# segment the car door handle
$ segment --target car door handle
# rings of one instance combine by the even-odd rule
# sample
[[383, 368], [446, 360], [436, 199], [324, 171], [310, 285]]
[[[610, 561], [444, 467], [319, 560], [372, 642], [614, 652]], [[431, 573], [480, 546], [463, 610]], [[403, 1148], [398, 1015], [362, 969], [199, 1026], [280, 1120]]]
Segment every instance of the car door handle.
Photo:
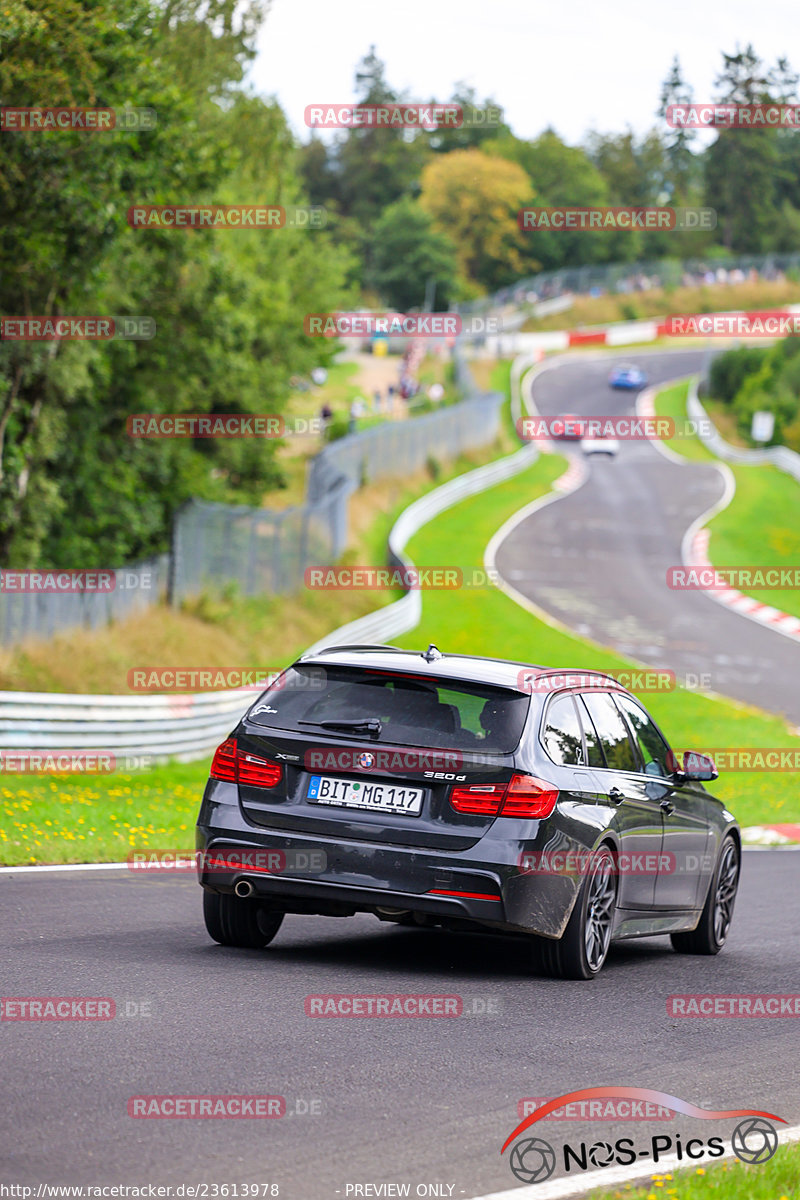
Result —
[[675, 807], [669, 799], [663, 799], [660, 803], [660, 808], [668, 815], [672, 813]]
[[624, 794], [618, 787], [612, 787], [608, 793], [608, 798], [612, 803], [617, 804], [624, 800]]

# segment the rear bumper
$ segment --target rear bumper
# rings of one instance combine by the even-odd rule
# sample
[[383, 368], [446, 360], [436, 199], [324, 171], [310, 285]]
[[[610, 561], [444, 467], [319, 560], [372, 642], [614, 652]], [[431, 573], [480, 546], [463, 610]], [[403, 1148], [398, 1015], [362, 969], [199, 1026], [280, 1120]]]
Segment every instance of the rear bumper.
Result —
[[[204, 804], [197, 827], [197, 849], [206, 852], [198, 869], [201, 886], [215, 892], [231, 892], [242, 879], [251, 883], [254, 897], [285, 911], [347, 915], [361, 911], [391, 917], [385, 910], [423, 915], [443, 921], [465, 921], [500, 930], [560, 937], [568, 921], [581, 880], [567, 875], [526, 874], [519, 869], [520, 855], [531, 850], [586, 850], [564, 830], [559, 830], [557, 814], [546, 821], [505, 821], [499, 831], [496, 825], [470, 849], [454, 851], [345, 839], [334, 841], [309, 834], [254, 826], [244, 817], [237, 803], [219, 803], [219, 790], [212, 805]], [[275, 868], [264, 855], [258, 856], [246, 852], [267, 851], [285, 857], [283, 865]]]

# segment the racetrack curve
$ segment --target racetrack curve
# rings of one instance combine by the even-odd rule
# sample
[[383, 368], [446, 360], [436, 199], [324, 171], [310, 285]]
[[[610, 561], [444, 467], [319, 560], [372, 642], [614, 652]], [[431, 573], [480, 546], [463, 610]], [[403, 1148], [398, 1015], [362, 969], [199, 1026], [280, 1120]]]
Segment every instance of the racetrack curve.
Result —
[[[784, 716], [800, 726], [800, 644], [724, 608], [702, 591], [672, 590], [666, 584], [667, 568], [681, 565], [681, 540], [689, 526], [723, 496], [722, 474], [709, 462], [671, 462], [647, 440], [621, 442], [619, 456], [586, 458], [588, 474], [583, 485], [519, 523], [496, 549], [496, 565], [504, 580], [546, 612], [580, 634], [649, 665], [674, 669], [679, 682], [705, 676], [705, 688]], [[634, 393], [611, 390], [607, 382], [612, 357], [570, 360], [538, 375], [533, 384], [533, 401], [543, 417], [568, 412], [581, 416], [632, 415], [635, 407]], [[643, 367], [651, 384], [665, 382], [700, 370], [706, 351], [682, 351], [626, 356]], [[536, 662], [536, 646], [531, 646], [530, 659]], [[577, 443], [561, 442], [561, 446], [577, 449]]]

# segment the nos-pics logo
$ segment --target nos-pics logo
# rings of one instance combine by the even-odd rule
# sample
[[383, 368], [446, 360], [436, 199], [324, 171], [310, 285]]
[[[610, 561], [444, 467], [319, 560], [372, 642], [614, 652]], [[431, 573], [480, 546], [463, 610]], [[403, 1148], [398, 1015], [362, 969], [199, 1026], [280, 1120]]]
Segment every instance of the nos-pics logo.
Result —
[[[651, 1089], [621, 1086], [583, 1089], [560, 1096], [537, 1108], [516, 1127], [502, 1146], [501, 1154], [534, 1124], [566, 1104], [584, 1100], [612, 1098], [645, 1101], [697, 1119], [716, 1120], [739, 1117], [746, 1118], [735, 1127], [731, 1139], [731, 1150], [742, 1162], [752, 1165], [764, 1163], [775, 1154], [779, 1138], [772, 1121], [786, 1122], [775, 1114], [758, 1110], [706, 1110], [672, 1095]], [[684, 1143], [678, 1133], [654, 1135], [640, 1150], [632, 1138], [619, 1138], [614, 1143], [598, 1141], [590, 1145], [582, 1141], [577, 1147], [566, 1144], [561, 1148], [565, 1172], [617, 1165], [630, 1165], [640, 1158], [650, 1158], [654, 1164], [671, 1152], [681, 1161], [684, 1157], [696, 1161], [706, 1156], [711, 1159], [723, 1156], [725, 1149], [722, 1137], [693, 1138]], [[558, 1153], [545, 1139], [531, 1135], [516, 1142], [509, 1157], [509, 1166], [516, 1178], [527, 1184], [542, 1182], [554, 1174], [558, 1160]]]

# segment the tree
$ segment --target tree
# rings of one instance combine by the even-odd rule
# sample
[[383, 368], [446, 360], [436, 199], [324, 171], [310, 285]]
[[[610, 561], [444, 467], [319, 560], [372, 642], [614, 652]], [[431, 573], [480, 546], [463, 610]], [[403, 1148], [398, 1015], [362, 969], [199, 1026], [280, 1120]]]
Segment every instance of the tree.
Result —
[[[342, 213], [369, 228], [386, 206], [407, 194], [415, 194], [421, 168], [431, 153], [425, 132], [398, 126], [378, 127], [365, 124], [350, 128], [341, 134], [335, 145], [335, 158]], [[397, 104], [403, 101], [403, 96], [392, 89], [386, 80], [384, 65], [371, 46], [369, 54], [357, 65], [355, 80], [357, 96], [356, 103], [364, 106]]]
[[[507, 135], [482, 145], [485, 152], [499, 155], [519, 164], [528, 175], [535, 204], [543, 206], [600, 206], [608, 203], [608, 185], [583, 148], [568, 146], [550, 127], [535, 139], [528, 141]], [[630, 235], [608, 231], [587, 233], [578, 230], [525, 232], [526, 254], [532, 269], [554, 270], [562, 267], [623, 259], [630, 253]]]
[[530, 183], [524, 170], [515, 163], [471, 149], [438, 156], [424, 168], [421, 179], [420, 205], [433, 217], [434, 227], [449, 235], [456, 247], [462, 272], [482, 287], [497, 288], [513, 280], [522, 271], [524, 264], [524, 241], [518, 225], [518, 211], [530, 197]]
[[[706, 153], [705, 187], [706, 203], [717, 210], [722, 241], [726, 248], [741, 253], [761, 253], [771, 247], [779, 220], [777, 181], [779, 162], [779, 145], [776, 131], [768, 129], [719, 128], [717, 139]], [[783, 97], [794, 87], [787, 64], [782, 59], [771, 71], [757, 56], [752, 45], [731, 55], [723, 54], [723, 68], [715, 82], [718, 101], [725, 104], [747, 105], [771, 102], [777, 94]]]
[[448, 153], [454, 150], [484, 146], [490, 140], [511, 134], [511, 130], [502, 119], [502, 109], [492, 97], [480, 101], [474, 88], [463, 81], [458, 81], [447, 103], [460, 105], [464, 120], [460, 126], [452, 127], [445, 125], [429, 138], [431, 150], [440, 153]]
[[436, 284], [436, 308], [445, 310], [458, 296], [458, 258], [455, 246], [448, 235], [434, 229], [432, 217], [417, 201], [405, 197], [386, 208], [374, 227], [374, 248], [370, 280], [389, 306], [404, 311], [423, 305], [426, 282], [432, 278]]
[[273, 442], [146, 442], [125, 436], [126, 416], [136, 412], [281, 412], [291, 375], [326, 360], [334, 349], [303, 334], [303, 316], [341, 304], [348, 261], [325, 231], [132, 230], [124, 220], [129, 203], [293, 203], [302, 200], [291, 137], [280, 109], [236, 88], [252, 46], [256, 5], [186, 0], [155, 9], [144, 0], [103, 0], [90, 7], [67, 0], [42, 0], [33, 23], [18, 12], [4, 31], [6, 56], [0, 65], [0, 103], [18, 106], [69, 103], [122, 107], [134, 97], [159, 113], [153, 132], [3, 134], [0, 145], [0, 190], [11, 220], [0, 230], [0, 312], [19, 315], [136, 314], [155, 318], [158, 335], [148, 342], [0, 342], [0, 555], [7, 566], [118, 564], [165, 548], [172, 512], [187, 496], [259, 502], [265, 488], [280, 480]]
[[[696, 138], [696, 131], [678, 126], [671, 128], [663, 137], [664, 152], [666, 157], [666, 180], [671, 202], [684, 205], [698, 181], [697, 159], [691, 147]], [[677, 54], [673, 60], [670, 71], [662, 86], [657, 115], [666, 122], [668, 109], [674, 105], [690, 106], [693, 101], [693, 91], [683, 78]]]

